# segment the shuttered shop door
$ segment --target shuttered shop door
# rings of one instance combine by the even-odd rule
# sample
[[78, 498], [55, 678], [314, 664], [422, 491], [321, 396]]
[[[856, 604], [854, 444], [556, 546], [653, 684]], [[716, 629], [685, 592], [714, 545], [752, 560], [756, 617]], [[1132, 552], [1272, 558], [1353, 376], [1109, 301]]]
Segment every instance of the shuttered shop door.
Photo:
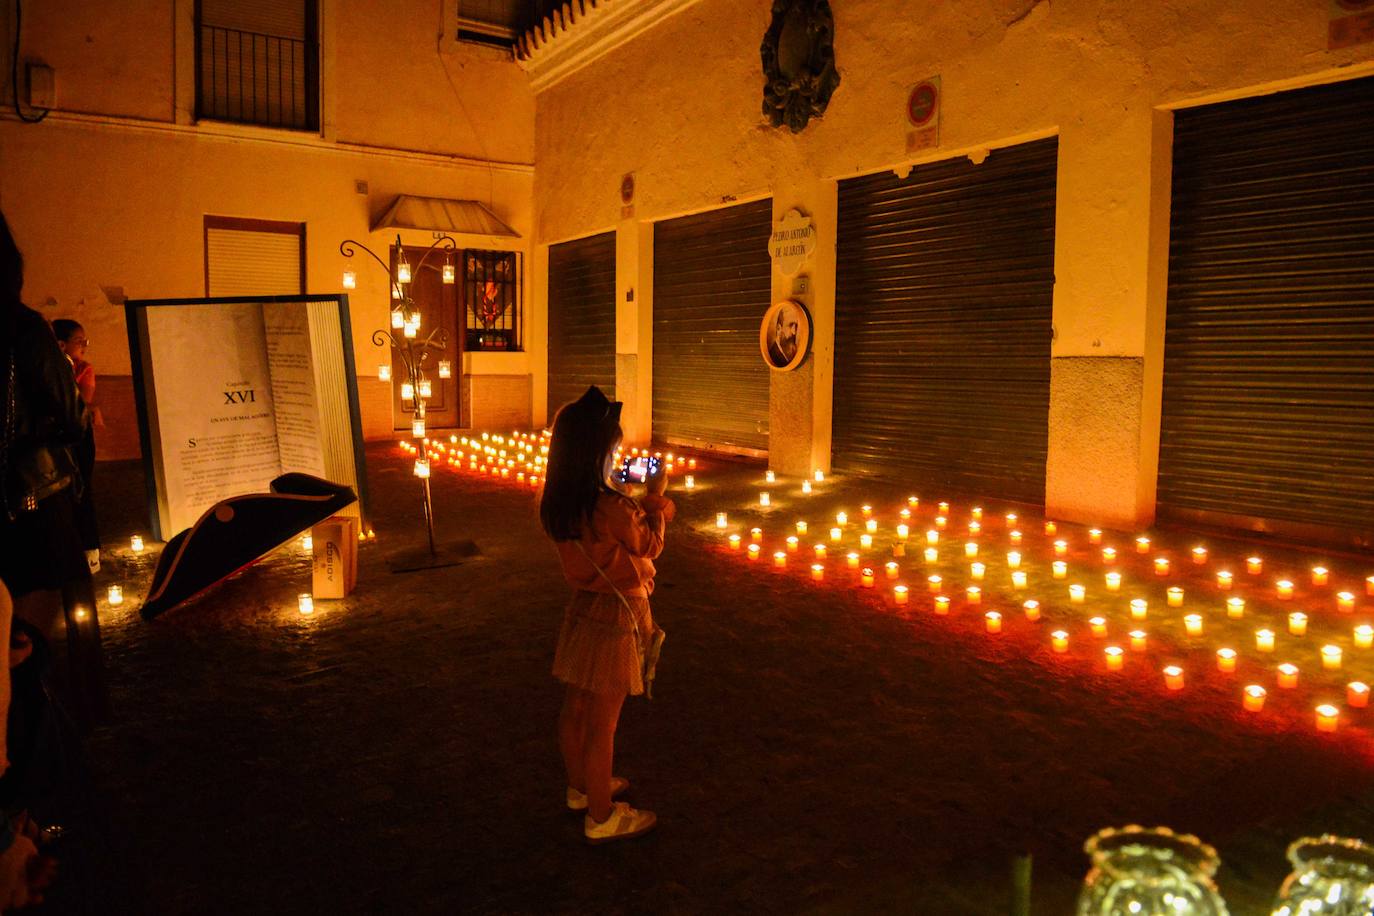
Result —
[[770, 199], [658, 223], [655, 227], [654, 252], [653, 349], [653, 426], [655, 438], [670, 442], [745, 451], [763, 451], [768, 448], [769, 372], [759, 352], [759, 326], [771, 298], [771, 264], [768, 248], [771, 225]]
[[615, 281], [616, 247], [614, 232], [551, 246], [549, 250], [549, 377], [548, 404], [550, 420], [561, 405], [581, 396], [589, 385], [597, 385], [613, 400], [615, 387], [616, 303]]
[[915, 167], [904, 180], [889, 172], [842, 181], [839, 187], [833, 447], [835, 465], [842, 470], [899, 477], [956, 491], [1043, 505], [1048, 422], [1057, 140], [1051, 139], [994, 151], [980, 166], [965, 158]]
[[1158, 500], [1161, 517], [1343, 540], [1362, 529], [1365, 544], [1374, 530], [1374, 166], [1374, 79], [1364, 79], [1178, 112], [1175, 121], [1173, 192]]

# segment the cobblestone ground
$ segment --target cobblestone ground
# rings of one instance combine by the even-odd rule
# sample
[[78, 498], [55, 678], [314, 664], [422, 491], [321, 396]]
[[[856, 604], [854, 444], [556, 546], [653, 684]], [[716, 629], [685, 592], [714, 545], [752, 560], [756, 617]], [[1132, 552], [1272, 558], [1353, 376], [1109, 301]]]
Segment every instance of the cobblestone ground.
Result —
[[[580, 819], [565, 813], [553, 729], [561, 694], [547, 673], [566, 591], [526, 491], [439, 473], [434, 488], [441, 536], [475, 539], [483, 555], [460, 566], [424, 573], [390, 574], [385, 554], [417, 538], [417, 487], [395, 448], [372, 447], [368, 456], [377, 541], [363, 548], [357, 594], [302, 618], [293, 597], [309, 586], [305, 557], [289, 549], [240, 575], [200, 602], [148, 624], [135, 612], [154, 560], [115, 550], [97, 584], [123, 581], [130, 601], [102, 612], [114, 716], [88, 743], [94, 800], [72, 815], [66, 873], [48, 911], [164, 913], [888, 912], [946, 914], [1006, 913], [1010, 855], [1024, 849], [1035, 853], [1035, 913], [1066, 914], [1086, 866], [1080, 843], [1100, 826], [1138, 821], [1196, 831], [1218, 846], [1225, 863], [1220, 880], [1235, 913], [1261, 912], [1285, 872], [1285, 842], [1312, 830], [1374, 836], [1368, 744], [1350, 731], [1323, 741], [1307, 730], [1253, 727], [1205, 690], [1176, 700], [1058, 667], [1043, 652], [888, 608], [850, 588], [814, 587], [799, 575], [779, 576], [724, 553], [708, 524], [717, 506], [752, 499], [752, 467], [702, 472], [703, 490], [683, 499], [654, 598], [655, 615], [669, 632], [654, 701], [626, 704], [616, 768], [632, 780], [631, 801], [660, 813], [660, 830], [638, 842], [593, 849], [580, 843]], [[97, 483], [107, 544], [124, 544], [147, 524], [141, 471], [134, 465], [102, 465]]]

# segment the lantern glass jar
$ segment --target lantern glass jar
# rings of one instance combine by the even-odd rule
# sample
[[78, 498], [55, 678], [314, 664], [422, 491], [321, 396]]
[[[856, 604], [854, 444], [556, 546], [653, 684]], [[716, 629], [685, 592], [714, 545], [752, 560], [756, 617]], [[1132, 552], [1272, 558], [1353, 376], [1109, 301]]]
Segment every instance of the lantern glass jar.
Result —
[[1127, 916], [1131, 914], [1171, 913], [1180, 916], [1226, 916], [1228, 911], [1212, 879], [1219, 864], [1215, 850], [1192, 836], [1177, 834], [1165, 827], [1147, 829], [1137, 826], [1103, 829], [1087, 841], [1084, 848], [1093, 863], [1080, 892], [1077, 910], [1078, 916]]
[[1358, 840], [1325, 835], [1320, 837], [1298, 839], [1289, 848], [1287, 854], [1293, 870], [1280, 887], [1272, 912], [1297, 914], [1304, 913], [1367, 913], [1374, 909], [1374, 848]]

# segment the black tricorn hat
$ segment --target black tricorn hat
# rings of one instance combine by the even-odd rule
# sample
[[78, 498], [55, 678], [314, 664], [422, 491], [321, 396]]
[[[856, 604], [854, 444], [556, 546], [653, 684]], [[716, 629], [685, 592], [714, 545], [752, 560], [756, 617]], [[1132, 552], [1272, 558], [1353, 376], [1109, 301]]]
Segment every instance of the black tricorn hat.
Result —
[[587, 390], [579, 399], [573, 402], [571, 406], [580, 411], [584, 411], [587, 417], [595, 421], [610, 419], [619, 422], [623, 405], [620, 401], [610, 401], [598, 386], [592, 385]]

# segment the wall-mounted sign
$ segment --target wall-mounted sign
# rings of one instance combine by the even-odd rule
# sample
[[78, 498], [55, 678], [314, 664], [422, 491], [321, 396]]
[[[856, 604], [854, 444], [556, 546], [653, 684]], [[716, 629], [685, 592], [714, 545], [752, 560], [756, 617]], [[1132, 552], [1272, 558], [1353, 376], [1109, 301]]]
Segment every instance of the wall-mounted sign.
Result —
[[774, 371], [790, 371], [798, 367], [805, 358], [809, 345], [812, 328], [809, 313], [800, 302], [790, 299], [777, 301], [765, 314], [760, 327], [760, 350], [766, 364]]
[[625, 173], [620, 186], [621, 214], [621, 219], [631, 219], [634, 215], [634, 207], [635, 179], [633, 173]]
[[906, 116], [913, 130], [907, 133], [907, 152], [914, 152], [919, 150], [938, 147], [939, 143], [940, 112], [941, 106], [941, 78], [937, 75], [921, 81], [914, 86], [908, 96], [906, 107]]
[[814, 251], [816, 246], [816, 231], [811, 218], [792, 208], [787, 212], [782, 219], [774, 223], [769, 248], [771, 256], [785, 275], [794, 276]]
[[1374, 0], [1329, 0], [1328, 49], [1334, 50], [1374, 41]]

